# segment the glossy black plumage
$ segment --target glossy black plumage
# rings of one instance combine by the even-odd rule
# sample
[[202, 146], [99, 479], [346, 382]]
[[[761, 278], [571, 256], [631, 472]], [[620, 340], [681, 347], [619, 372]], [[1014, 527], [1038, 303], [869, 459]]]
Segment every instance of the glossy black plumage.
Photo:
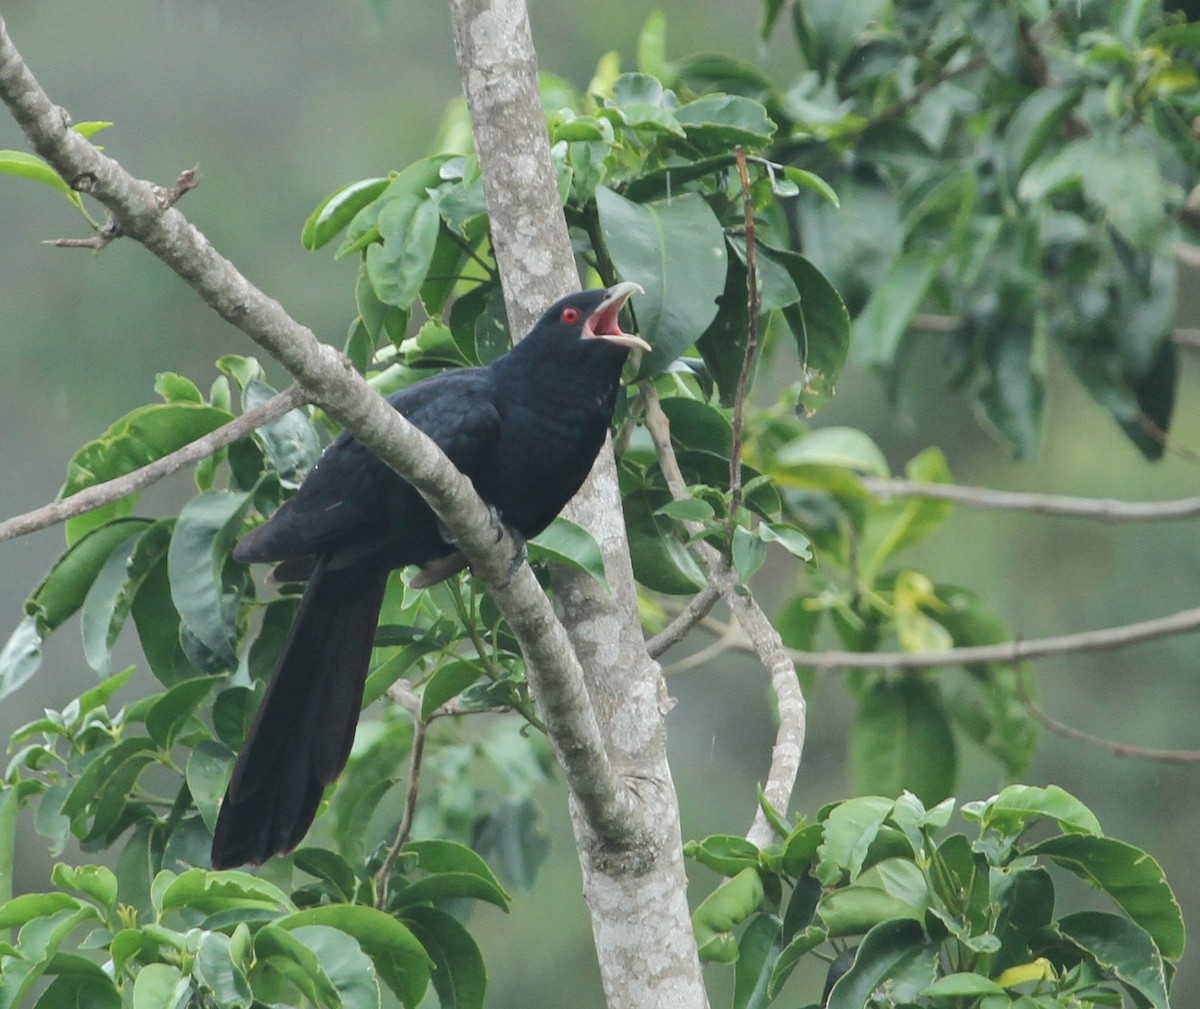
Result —
[[[333, 442], [297, 493], [264, 524], [240, 541], [233, 554], [243, 562], [274, 561], [279, 579], [309, 581], [270, 684], [241, 751], [220, 811], [211, 854], [214, 868], [256, 863], [298, 845], [311, 823], [324, 788], [344, 767], [354, 735], [378, 616], [390, 569], [419, 564], [426, 584], [458, 569], [454, 547], [441, 537], [435, 516], [414, 489], [351, 437], [343, 435]], [[488, 367], [445, 372], [388, 397], [393, 406], [436, 442], [509, 526], [527, 538], [543, 530], [577, 491], [590, 470], [611, 422], [622, 367], [630, 347], [646, 345], [619, 330], [617, 313], [637, 285], [622, 284], [610, 289], [578, 293], [555, 304], [513, 350]]]

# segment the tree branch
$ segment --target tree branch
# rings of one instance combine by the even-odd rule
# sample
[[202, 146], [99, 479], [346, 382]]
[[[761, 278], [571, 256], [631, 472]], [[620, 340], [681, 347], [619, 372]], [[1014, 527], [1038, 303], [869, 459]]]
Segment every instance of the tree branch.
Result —
[[0, 522], [0, 542], [49, 527], [128, 496], [226, 447], [257, 428], [265, 425], [307, 402], [306, 393], [298, 386], [293, 385], [214, 431], [143, 467], [108, 481], [90, 486], [67, 498], [54, 501], [30, 512]]
[[188, 283], [205, 302], [281, 363], [316, 403], [368, 448], [418, 489], [451, 532], [457, 544], [489, 589], [519, 640], [531, 668], [538, 671], [538, 700], [573, 793], [598, 833], [610, 838], [628, 838], [632, 831], [631, 802], [619, 776], [614, 773], [588, 702], [581, 669], [565, 632], [527, 564], [509, 580], [508, 571], [515, 547], [507, 533], [497, 544], [490, 513], [467, 478], [458, 471], [432, 441], [403, 418], [358, 375], [339, 352], [318, 342], [312, 332], [291, 319], [279, 304], [254, 287], [175, 207], [168, 207], [160, 189], [135, 178], [69, 127], [66, 113], [52, 104], [14, 46], [0, 17], [0, 96], [38, 153], [76, 190], [89, 193], [107, 207], [123, 234], [138, 240]]
[[1050, 515], [1075, 517], [1113, 523], [1140, 521], [1161, 521], [1185, 519], [1200, 515], [1200, 496], [1164, 502], [1128, 502], [1110, 499], [1093, 499], [1070, 496], [1007, 491], [960, 485], [931, 483], [863, 476], [860, 481], [865, 489], [878, 496], [914, 497], [952, 502], [983, 509], [1004, 509]]
[[745, 401], [759, 340], [758, 330], [760, 306], [753, 206], [744, 148], [740, 144], [734, 149], [742, 195], [746, 247], [747, 285], [747, 339], [735, 392], [732, 420], [732, 448], [730, 458], [730, 500], [726, 526], [726, 539], [731, 543], [742, 496], [742, 455]]
[[[786, 812], [798, 774], [806, 731], [806, 704], [792, 660], [777, 630], [752, 596], [740, 586], [736, 574], [712, 544], [697, 538], [691, 545], [692, 552], [705, 568], [710, 586], [716, 587], [745, 633], [751, 649], [768, 673], [776, 699], [779, 722], [763, 794], [774, 809]], [[686, 486], [671, 444], [669, 421], [653, 388], [646, 384], [644, 401], [646, 426], [654, 442], [660, 466], [672, 495], [677, 500], [687, 498]], [[774, 840], [774, 830], [759, 806], [746, 838], [762, 848]], [[694, 537], [702, 531], [697, 523], [684, 523]]]
[[662, 631], [647, 640], [646, 649], [650, 656], [657, 659], [669, 649], [684, 639], [693, 627], [705, 618], [722, 594], [712, 583], [707, 583], [690, 601], [687, 606], [672, 619]]

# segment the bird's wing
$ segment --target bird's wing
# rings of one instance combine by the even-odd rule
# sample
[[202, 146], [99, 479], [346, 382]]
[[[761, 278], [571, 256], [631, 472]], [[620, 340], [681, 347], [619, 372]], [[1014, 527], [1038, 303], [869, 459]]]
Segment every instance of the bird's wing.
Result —
[[[295, 495], [278, 509], [269, 522], [250, 533], [238, 545], [235, 556], [244, 561], [279, 561], [346, 547], [370, 547], [372, 540], [383, 540], [411, 514], [426, 507], [416, 491], [356, 440], [344, 432], [330, 445]], [[500, 416], [493, 400], [491, 375], [482, 369], [461, 369], [434, 376], [389, 396], [390, 403], [438, 444], [456, 466], [469, 476], [479, 472], [493, 452], [500, 428]]]

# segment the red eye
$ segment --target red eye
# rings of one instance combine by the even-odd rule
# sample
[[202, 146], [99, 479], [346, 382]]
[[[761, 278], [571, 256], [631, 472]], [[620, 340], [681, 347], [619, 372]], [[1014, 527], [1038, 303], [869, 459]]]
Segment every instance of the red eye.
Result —
[[576, 323], [579, 319], [580, 315], [578, 310], [572, 307], [567, 307], [562, 311], [561, 318], [563, 322], [569, 325]]

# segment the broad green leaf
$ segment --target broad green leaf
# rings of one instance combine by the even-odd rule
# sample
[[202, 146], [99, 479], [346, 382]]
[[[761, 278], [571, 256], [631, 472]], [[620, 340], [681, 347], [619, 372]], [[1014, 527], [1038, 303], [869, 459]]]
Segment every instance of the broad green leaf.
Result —
[[336, 853], [327, 849], [312, 847], [304, 847], [293, 853], [293, 861], [298, 869], [318, 878], [330, 882], [347, 902], [353, 899], [358, 883], [353, 870], [347, 861]]
[[312, 1003], [337, 1009], [342, 1004], [337, 989], [325, 971], [316, 953], [287, 930], [272, 923], [264, 924], [254, 935], [254, 946], [258, 967], [251, 981], [256, 996], [261, 1001], [278, 1001], [274, 984], [268, 992], [268, 979], [261, 976], [267, 968], [281, 975]]
[[67, 894], [58, 892], [24, 894], [13, 898], [0, 905], [0, 929], [20, 928], [27, 923], [38, 918], [47, 918], [65, 910], [79, 910], [83, 905], [79, 900]]
[[353, 183], [336, 191], [326, 198], [312, 213], [302, 229], [301, 242], [306, 249], [313, 251], [324, 245], [341, 231], [361, 209], [374, 201], [389, 184], [389, 178], [370, 178]]
[[684, 854], [713, 870], [727, 876], [733, 876], [745, 869], [757, 866], [759, 861], [759, 849], [753, 844], [740, 836], [719, 834], [709, 836], [699, 841], [687, 842], [684, 846]]
[[868, 932], [855, 953], [853, 967], [835, 983], [829, 995], [826, 1009], [862, 1009], [870, 1003], [872, 993], [882, 988], [888, 992], [889, 998], [899, 1005], [913, 1002], [936, 979], [939, 944], [926, 937], [920, 924], [910, 919], [881, 922]]
[[188, 908], [210, 914], [233, 908], [257, 908], [277, 913], [289, 911], [293, 906], [287, 895], [271, 882], [241, 871], [211, 871], [195, 868], [187, 871], [172, 879], [164, 878], [158, 905], [163, 912], [179, 908]]
[[121, 996], [113, 982], [100, 965], [85, 957], [76, 954], [55, 952], [46, 964], [45, 975], [54, 978], [40, 995], [32, 1009], [60, 1009], [67, 1006], [85, 1006], [89, 1009], [120, 1009], [122, 1003]]
[[126, 590], [130, 563], [141, 536], [149, 527], [127, 527], [128, 538], [114, 549], [94, 579], [82, 604], [81, 623], [84, 656], [90, 666], [101, 676], [111, 676], [111, 650], [128, 614], [131, 598]]
[[772, 972], [781, 950], [781, 924], [778, 918], [769, 914], [759, 914], [749, 924], [739, 938], [739, 954], [735, 967], [733, 1009], [762, 1009], [769, 1004], [768, 987]]
[[847, 872], [852, 882], [861, 870], [871, 844], [894, 805], [894, 799], [877, 796], [864, 796], [840, 802], [832, 808], [823, 823], [823, 838], [818, 850], [819, 860], [815, 874], [826, 885], [833, 885]]
[[985, 827], [1010, 835], [1020, 834], [1031, 821], [1043, 817], [1056, 820], [1065, 834], [1103, 835], [1102, 829], [1094, 814], [1080, 801], [1057, 785], [1041, 787], [1016, 784], [1008, 786], [982, 806], [981, 810], [973, 815], [968, 814], [968, 806], [962, 812], [983, 823]]
[[725, 413], [707, 403], [681, 396], [668, 396], [661, 399], [660, 404], [670, 423], [672, 442], [685, 449], [700, 449], [715, 453], [728, 460], [732, 450], [732, 425]]
[[7, 174], [32, 179], [59, 191], [82, 213], [86, 215], [80, 195], [70, 187], [52, 167], [41, 158], [26, 152], [10, 150], [0, 150], [0, 174]]
[[638, 582], [655, 591], [679, 595], [690, 595], [704, 586], [706, 579], [698, 564], [671, 529], [670, 523], [654, 517], [655, 501], [645, 492], [638, 491], [623, 496], [623, 504], [634, 574]]
[[170, 750], [176, 735], [214, 686], [226, 678], [222, 676], [206, 676], [187, 680], [172, 687], [155, 701], [147, 713], [145, 721], [147, 732], [164, 750]]
[[325, 925], [308, 925], [292, 928], [293, 935], [316, 955], [322, 970], [336, 988], [341, 1009], [378, 1009], [381, 1005], [381, 993], [378, 978], [383, 973], [368, 955], [358, 937]]
[[739, 95], [709, 94], [687, 103], [674, 110], [675, 119], [683, 126], [689, 141], [709, 153], [724, 151], [738, 143], [757, 149], [768, 142], [777, 129], [761, 103]]
[[654, 348], [641, 359], [640, 379], [659, 374], [696, 341], [716, 315], [716, 300], [724, 291], [727, 257], [722, 227], [707, 203], [695, 193], [686, 193], [667, 201], [637, 204], [602, 186], [595, 192], [604, 244], [621, 278], [639, 283], [646, 293], [634, 300], [638, 332]]
[[864, 934], [880, 923], [896, 919], [922, 920], [924, 908], [916, 906], [877, 887], [853, 884], [830, 891], [823, 896], [817, 905], [817, 915], [830, 936], [838, 937]]
[[885, 457], [868, 435], [856, 429], [841, 427], [828, 427], [811, 431], [781, 447], [776, 456], [775, 462], [779, 467], [787, 469], [818, 465], [832, 465], [885, 478], [890, 475]]
[[133, 557], [130, 568], [130, 591], [134, 592], [130, 611], [135, 623], [142, 649], [154, 675], [165, 686], [171, 686], [196, 674], [183, 650], [180, 640], [180, 617], [171, 596], [167, 554], [175, 520], [162, 520], [144, 534]]
[[230, 937], [221, 932], [209, 931], [202, 934], [192, 967], [192, 975], [199, 988], [221, 1009], [249, 1009], [252, 999], [250, 984], [240, 964], [235, 962], [232, 955]]
[[60, 862], [56, 864], [51, 877], [55, 885], [63, 889], [74, 889], [88, 896], [110, 912], [115, 908], [118, 890], [117, 876], [108, 867], [92, 865], [72, 867]]
[[[86, 487], [113, 479], [140, 468], [174, 451], [231, 421], [234, 417], [226, 411], [202, 404], [181, 401], [143, 406], [131, 412], [113, 424], [98, 438], [82, 446], [69, 461], [66, 481], [60, 493], [60, 498], [68, 498]], [[66, 526], [68, 544], [74, 544], [87, 532], [131, 511], [138, 496], [136, 492], [119, 500], [68, 520]]]
[[210, 491], [191, 499], [180, 512], [168, 550], [168, 568], [172, 599], [183, 622], [203, 645], [222, 662], [231, 666], [236, 664], [236, 606], [226, 593], [222, 575], [231, 548], [242, 527], [243, 520], [253, 503], [253, 494]]
[[1160, 952], [1147, 932], [1129, 920], [1113, 914], [1085, 911], [1067, 915], [1057, 921], [1057, 930], [1067, 941], [1083, 952], [1103, 971], [1112, 975], [1134, 994], [1143, 998], [1155, 1009], [1169, 1009], [1167, 982]]
[[310, 925], [326, 925], [346, 933], [354, 938], [370, 958], [379, 975], [398, 998], [407, 1006], [415, 1006], [420, 1002], [429, 984], [431, 960], [410, 930], [398, 920], [370, 906], [327, 905], [297, 912], [277, 921], [278, 926], [291, 931]]
[[[452, 154], [438, 154], [418, 160], [394, 176], [376, 199], [368, 203], [357, 212], [347, 227], [346, 237], [335, 253], [336, 260], [354, 252], [358, 252], [380, 239], [380, 232], [377, 226], [381, 214], [391, 203], [399, 201], [414, 209], [416, 205], [429, 199], [427, 189], [436, 188], [444, 181], [441, 174], [443, 166], [453, 158]], [[403, 212], [393, 211], [402, 216]]]
[[1133, 921], [1150, 934], [1164, 958], [1178, 960], [1184, 952], [1184, 923], [1179, 905], [1158, 862], [1144, 851], [1117, 839], [1088, 834], [1066, 834], [1051, 838], [1024, 850], [1023, 854], [1048, 858], [1109, 895]]
[[732, 540], [732, 563], [740, 581], [745, 583], [762, 566], [766, 558], [766, 546], [762, 539], [757, 536], [745, 526], [739, 525], [734, 528]]
[[131, 769], [139, 770], [156, 757], [157, 747], [152, 739], [132, 736], [106, 747], [99, 757], [90, 763], [76, 781], [62, 809], [64, 815], [74, 818], [80, 815], [96, 802], [106, 784], [128, 764]]
[[447, 662], [437, 668], [426, 683], [422, 694], [421, 719], [427, 722], [440, 707], [477, 681], [483, 674], [483, 670], [479, 662], [464, 659]]
[[[315, 429], [303, 409], [296, 409], [258, 428], [253, 434], [254, 440], [262, 449], [272, 469], [278, 474], [282, 485], [289, 488], [296, 488], [315, 464], [321, 453], [321, 445]], [[248, 382], [242, 393], [243, 409], [249, 411], [264, 403], [275, 395], [275, 390], [265, 383], [256, 380]]]
[[430, 957], [433, 965], [432, 981], [442, 1009], [483, 1009], [486, 986], [486, 967], [478, 947], [468, 931], [454, 918], [445, 912], [432, 907], [413, 907], [404, 912], [404, 920]]
[[154, 391], [168, 403], [189, 403], [197, 405], [204, 405], [204, 400], [202, 394], [194, 382], [184, 376], [171, 372], [160, 372], [155, 379]]
[[766, 543], [774, 542], [779, 544], [793, 556], [799, 559], [811, 563], [813, 559], [812, 543], [807, 536], [795, 527], [763, 522], [758, 528], [758, 536]]
[[1033, 457], [1037, 451], [1044, 397], [1044, 386], [1035, 352], [1035, 336], [1032, 317], [1011, 318], [998, 313], [985, 319], [977, 320], [976, 337], [982, 340], [987, 379], [979, 391], [979, 399], [990, 421], [1011, 446], [1017, 459]]
[[906, 253], [897, 259], [883, 281], [874, 290], [865, 306], [853, 323], [851, 340], [857, 361], [877, 367], [891, 365], [912, 317], [919, 309], [929, 288], [940, 269], [948, 249], [940, 255], [922, 249]]
[[417, 867], [427, 872], [435, 874], [458, 873], [473, 876], [488, 886], [498, 899], [498, 905], [506, 909], [510, 899], [498, 880], [485, 861], [471, 848], [453, 841], [436, 839], [407, 842], [402, 851], [417, 854]]
[[609, 589], [603, 558], [599, 545], [586, 529], [560, 516], [555, 518], [548, 527], [528, 542], [529, 560], [534, 561], [550, 561], [566, 565], [587, 574], [607, 590]]
[[367, 274], [378, 297], [386, 304], [406, 310], [412, 304], [426, 279], [433, 256], [439, 232], [440, 219], [436, 201], [430, 196], [420, 200], [395, 199], [386, 204], [379, 213], [378, 227], [384, 243], [369, 245], [366, 255]]
[[989, 978], [973, 972], [956, 972], [941, 977], [921, 993], [923, 996], [945, 998], [968, 998], [991, 994], [1004, 995], [1004, 988]]
[[33, 676], [40, 667], [43, 657], [41, 646], [43, 637], [38, 628], [38, 619], [32, 616], [25, 616], [0, 650], [0, 702], [18, 689]]
[[1057, 136], [1065, 119], [1081, 96], [1078, 86], [1066, 87], [1060, 85], [1037, 88], [1019, 105], [1005, 128], [1003, 140], [1006, 165], [1011, 185], [1014, 185], [1028, 167], [1042, 152], [1045, 146]]
[[780, 953], [772, 970], [767, 989], [768, 997], [775, 998], [801, 958], [828, 939], [828, 931], [820, 925], [810, 925], [794, 936]]
[[703, 900], [692, 914], [692, 921], [701, 961], [734, 962], [739, 956], [738, 944], [732, 933], [733, 929], [760, 908], [764, 894], [762, 879], [757, 868], [747, 868], [725, 881]]
[[227, 786], [235, 755], [226, 745], [215, 740], [204, 740], [195, 747], [189, 756], [186, 769], [186, 781], [196, 807], [209, 830], [214, 832], [221, 799]]

